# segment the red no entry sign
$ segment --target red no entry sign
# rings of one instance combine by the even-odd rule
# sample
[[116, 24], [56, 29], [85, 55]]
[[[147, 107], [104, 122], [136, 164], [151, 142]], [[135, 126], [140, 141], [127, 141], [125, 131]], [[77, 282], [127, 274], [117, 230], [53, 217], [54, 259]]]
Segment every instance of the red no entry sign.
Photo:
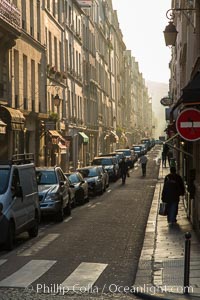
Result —
[[180, 113], [176, 121], [176, 128], [180, 136], [184, 139], [190, 141], [195, 141], [199, 139], [200, 139], [200, 111], [196, 109], [186, 109]]

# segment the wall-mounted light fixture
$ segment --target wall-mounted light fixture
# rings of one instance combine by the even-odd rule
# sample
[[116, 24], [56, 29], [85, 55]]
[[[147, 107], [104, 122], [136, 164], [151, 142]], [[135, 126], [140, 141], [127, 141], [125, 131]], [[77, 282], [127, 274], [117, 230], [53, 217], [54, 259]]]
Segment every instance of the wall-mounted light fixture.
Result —
[[191, 21], [187, 14], [184, 12], [195, 11], [195, 8], [173, 8], [166, 11], [166, 17], [170, 20], [168, 25], [166, 27], [163, 33], [164, 33], [164, 35], [166, 46], [175, 46], [176, 42], [176, 40], [178, 32], [174, 23], [175, 13], [175, 12], [179, 12], [179, 11], [183, 12], [185, 16], [192, 26], [194, 27], [194, 25]]
[[61, 100], [58, 94], [57, 93], [54, 97], [54, 105], [58, 107], [60, 104]]

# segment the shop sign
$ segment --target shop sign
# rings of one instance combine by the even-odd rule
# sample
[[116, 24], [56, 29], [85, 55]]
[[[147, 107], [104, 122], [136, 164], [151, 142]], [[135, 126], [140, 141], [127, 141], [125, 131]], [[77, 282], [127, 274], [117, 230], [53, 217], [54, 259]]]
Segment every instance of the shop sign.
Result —
[[173, 103], [171, 98], [169, 97], [163, 97], [160, 101], [160, 103], [164, 106], [169, 106], [173, 104], [171, 103]]

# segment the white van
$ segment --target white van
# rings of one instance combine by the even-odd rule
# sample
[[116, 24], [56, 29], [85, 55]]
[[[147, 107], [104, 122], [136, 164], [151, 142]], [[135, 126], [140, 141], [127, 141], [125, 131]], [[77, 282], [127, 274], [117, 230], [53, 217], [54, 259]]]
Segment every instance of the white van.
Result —
[[28, 154], [21, 155], [17, 155], [16, 159], [8, 162], [0, 163], [0, 237], [0, 244], [5, 244], [7, 250], [13, 249], [14, 245], [15, 236], [25, 231], [28, 231], [30, 237], [34, 237], [38, 235], [38, 230], [40, 219], [40, 212], [38, 192], [35, 169], [32, 157]]

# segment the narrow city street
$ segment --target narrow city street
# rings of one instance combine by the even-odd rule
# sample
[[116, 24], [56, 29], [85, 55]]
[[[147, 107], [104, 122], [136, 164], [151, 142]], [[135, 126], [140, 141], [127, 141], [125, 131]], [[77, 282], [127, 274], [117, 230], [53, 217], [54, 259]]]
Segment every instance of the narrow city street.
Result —
[[[141, 174], [141, 167], [136, 163], [135, 168], [131, 170], [130, 175], [124, 186], [120, 180], [111, 184], [104, 194], [90, 199], [89, 203], [72, 210], [72, 214], [61, 223], [42, 221], [38, 238], [28, 240], [25, 235], [19, 237], [18, 246], [11, 252], [0, 251], [0, 289], [1, 299], [22, 299], [22, 294], [24, 299], [51, 299], [55, 293], [58, 297], [65, 293], [65, 299], [91, 299], [106, 299], [110, 297], [114, 299], [119, 294], [129, 297], [129, 290], [134, 282], [141, 250], [148, 216], [158, 175], [158, 160], [160, 156], [160, 146], [155, 146], [148, 154], [147, 176], [143, 178]], [[25, 294], [31, 296], [26, 298]]]

